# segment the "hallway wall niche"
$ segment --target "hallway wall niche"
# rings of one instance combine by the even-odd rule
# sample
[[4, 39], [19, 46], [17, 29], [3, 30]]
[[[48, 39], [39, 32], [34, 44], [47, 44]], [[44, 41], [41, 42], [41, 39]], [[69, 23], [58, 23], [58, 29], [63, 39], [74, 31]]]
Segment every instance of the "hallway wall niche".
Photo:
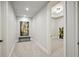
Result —
[[[17, 32], [17, 40], [18, 42], [20, 36], [21, 37], [31, 36], [31, 18], [25, 17], [19, 17], [18, 15], [16, 22], [17, 26], [16, 24]], [[25, 28], [26, 33], [25, 34], [21, 33], [21, 29], [22, 27], [23, 29], [24, 30], [23, 26], [21, 27], [21, 25], [23, 25], [25, 23], [25, 26], [29, 28]], [[20, 23], [22, 22], [23, 24]], [[27, 24], [28, 23], [30, 24]], [[27, 31], [28, 31], [28, 32], [27, 33]], [[22, 35], [21, 36], [21, 34], [22, 34]]]

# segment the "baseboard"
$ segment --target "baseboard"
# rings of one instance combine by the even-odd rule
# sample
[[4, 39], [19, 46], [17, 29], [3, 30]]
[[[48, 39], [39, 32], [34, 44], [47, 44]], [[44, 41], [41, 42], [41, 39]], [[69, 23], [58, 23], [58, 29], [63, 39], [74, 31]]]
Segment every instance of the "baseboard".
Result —
[[12, 57], [11, 56], [15, 47], [16, 43], [13, 45], [8, 57]]
[[34, 39], [33, 42], [37, 45], [38, 45], [39, 48], [43, 50], [47, 55], [48, 53], [48, 52], [46, 48], [42, 46], [39, 42]]

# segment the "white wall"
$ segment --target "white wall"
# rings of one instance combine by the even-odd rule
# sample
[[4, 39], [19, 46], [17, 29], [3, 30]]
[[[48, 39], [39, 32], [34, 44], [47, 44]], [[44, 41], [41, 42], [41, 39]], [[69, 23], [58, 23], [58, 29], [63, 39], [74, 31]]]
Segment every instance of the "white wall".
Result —
[[51, 19], [51, 23], [50, 21], [51, 25], [50, 23], [50, 29], [52, 37], [59, 39], [58, 37], [59, 35], [59, 27], [64, 27], [64, 17], [60, 17], [62, 18], [55, 19]]
[[46, 5], [43, 9], [42, 7], [42, 10], [35, 16], [33, 18], [31, 22], [32, 22], [31, 27], [32, 25], [32, 39], [34, 40], [42, 47], [46, 50], [47, 48], [47, 9]]
[[64, 56], [64, 39], [59, 39], [59, 27], [62, 28], [60, 27], [64, 27], [64, 16], [56, 19], [51, 18], [51, 20], [50, 24], [51, 22], [50, 27], [50, 33], [51, 37], [50, 35], [52, 44], [51, 46], [52, 48], [52, 51], [54, 51], [58, 49], [58, 48], [62, 48], [63, 54]]
[[10, 56], [10, 55], [12, 51], [12, 49], [16, 42], [16, 20], [14, 12], [12, 7], [10, 3], [11, 2], [2, 2], [2, 9], [1, 7], [2, 11], [2, 14], [1, 12], [2, 16], [2, 21], [3, 19], [2, 24], [2, 34], [3, 44], [2, 48], [3, 46], [2, 50], [3, 48], [3, 56]]
[[8, 47], [9, 45], [8, 49], [11, 53], [11, 50], [16, 41], [16, 18], [12, 7], [10, 3], [8, 3]]

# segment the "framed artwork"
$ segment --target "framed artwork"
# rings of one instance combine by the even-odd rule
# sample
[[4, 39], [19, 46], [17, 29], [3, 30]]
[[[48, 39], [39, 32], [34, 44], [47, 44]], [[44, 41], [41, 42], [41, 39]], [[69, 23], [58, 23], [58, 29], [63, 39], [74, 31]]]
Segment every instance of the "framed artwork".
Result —
[[29, 36], [29, 22], [20, 21], [20, 36]]
[[64, 38], [64, 27], [62, 27], [60, 28], [59, 26], [59, 38], [62, 39]]

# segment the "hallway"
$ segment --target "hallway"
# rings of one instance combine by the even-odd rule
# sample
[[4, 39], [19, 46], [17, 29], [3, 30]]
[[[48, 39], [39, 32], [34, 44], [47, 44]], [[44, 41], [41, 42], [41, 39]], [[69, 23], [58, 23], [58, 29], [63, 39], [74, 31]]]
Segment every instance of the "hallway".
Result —
[[[21, 2], [15, 1], [13, 2], [0, 2], [2, 3], [1, 7], [2, 5], [2, 10], [1, 10], [3, 18], [2, 16], [3, 21], [2, 19], [3, 24], [2, 22], [3, 28], [4, 30], [3, 31], [4, 39], [3, 37], [4, 43], [4, 44], [2, 48], [3, 50], [3, 56], [22, 57], [31, 57], [29, 56], [34, 57], [34, 56], [39, 57], [64, 57], [64, 39], [61, 40], [59, 37], [59, 28], [65, 28], [64, 27], [64, 22], [63, 15], [64, 16], [63, 14], [59, 16], [63, 16], [61, 17], [56, 19], [54, 19], [52, 15], [48, 15], [51, 14], [53, 10], [58, 8], [60, 4], [60, 10], [64, 12], [61, 12], [61, 13], [65, 12], [63, 10], [63, 2], [57, 2], [59, 1], [54, 2], [44, 1], [37, 2], [39, 1], [32, 2], [34, 1], [29, 2], [31, 1]], [[6, 18], [4, 18], [5, 13], [6, 11]], [[49, 10], [54, 9], [51, 11]], [[6, 8], [6, 9], [3, 8], [7, 7]], [[6, 30], [4, 29], [5, 27], [6, 29]], [[57, 17], [56, 14], [55, 16]], [[64, 31], [63, 29], [61, 30]], [[62, 35], [64, 34], [63, 32]], [[59, 11], [58, 9], [57, 11]], [[54, 12], [56, 12], [55, 10]], [[5, 53], [6, 51], [6, 55]], [[21, 42], [22, 41], [24, 42]], [[52, 54], [49, 54], [50, 53]]]
[[20, 42], [16, 43], [16, 44], [15, 48], [11, 57], [64, 57], [63, 51], [64, 53], [63, 48], [64, 47], [60, 47], [60, 48], [55, 50], [51, 55], [47, 55], [42, 49], [38, 47], [39, 46], [34, 43], [36, 42], [30, 41], [26, 42]]
[[77, 6], [78, 2], [73, 2], [57, 1], [26, 1], [0, 1], [0, 19], [0, 44], [0, 49], [1, 53], [0, 56], [5, 57], [55, 57], [74, 56], [78, 56], [78, 24], [79, 26], [77, 17], [79, 11], [78, 10], [79, 7]]

